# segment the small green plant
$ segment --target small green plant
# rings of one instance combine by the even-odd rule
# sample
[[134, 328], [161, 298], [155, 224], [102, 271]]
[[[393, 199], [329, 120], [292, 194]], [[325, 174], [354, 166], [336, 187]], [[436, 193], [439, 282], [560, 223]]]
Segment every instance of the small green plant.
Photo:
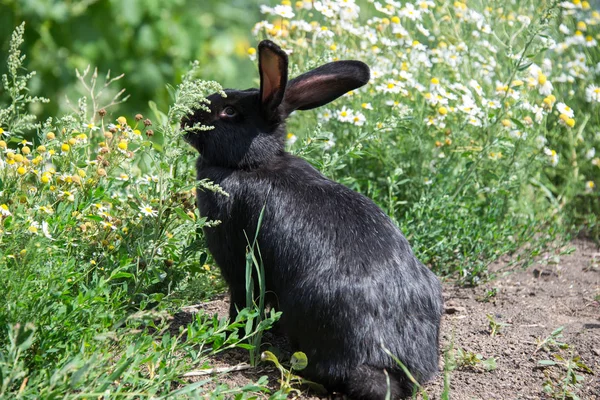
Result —
[[548, 352], [551, 351], [555, 351], [559, 349], [565, 349], [570, 348], [568, 344], [557, 340], [563, 337], [562, 333], [564, 329], [564, 325], [552, 331], [545, 339], [536, 338], [537, 345], [534, 354], [541, 350]]
[[486, 303], [494, 300], [497, 295], [497, 288], [494, 287], [486, 291], [482, 296], [477, 298], [477, 301]]
[[589, 263], [585, 268], [584, 266], [584, 271], [589, 272], [591, 271], [600, 272], [600, 253], [595, 253], [592, 257]]
[[48, 103], [49, 99], [42, 97], [34, 97], [29, 94], [28, 85], [32, 78], [36, 75], [35, 71], [23, 74], [24, 68], [23, 64], [27, 56], [21, 54], [20, 48], [24, 41], [23, 37], [25, 32], [25, 24], [24, 22], [16, 28], [11, 37], [7, 63], [8, 73], [2, 75], [2, 87], [3, 91], [8, 94], [10, 101], [8, 106], [4, 108], [0, 107], [0, 140], [3, 132], [6, 135], [20, 135], [33, 129], [38, 129], [42, 126], [36, 122], [37, 117], [30, 113], [30, 106], [42, 103]]
[[271, 309], [268, 316], [266, 314], [265, 304], [266, 286], [265, 272], [258, 242], [258, 236], [264, 214], [265, 208], [263, 207], [259, 216], [255, 233], [252, 242], [246, 237], [248, 244], [246, 255], [245, 273], [246, 293], [246, 307], [251, 310], [255, 310], [259, 313], [255, 321], [248, 321], [245, 327], [246, 335], [253, 331], [254, 333], [249, 341], [249, 348], [250, 364], [255, 367], [262, 357], [259, 355], [262, 342], [262, 336], [265, 330], [270, 329], [279, 318], [281, 313]]
[[558, 375], [550, 373], [546, 370], [546, 380], [543, 385], [544, 392], [556, 399], [580, 400], [576, 393], [580, 387], [584, 380], [584, 376], [577, 372], [581, 372], [593, 374], [593, 371], [581, 360], [580, 356], [576, 355], [571, 351], [567, 358], [560, 354], [553, 354], [554, 360], [547, 359], [538, 361], [539, 365], [547, 369], [553, 367], [558, 368]]
[[444, 356], [443, 385], [443, 389], [440, 395], [440, 400], [450, 400], [450, 384], [451, 374], [453, 370], [452, 366], [454, 343], [454, 333], [453, 331], [452, 342], [444, 349], [443, 358]]
[[305, 353], [301, 352], [295, 352], [290, 359], [290, 365], [289, 369], [285, 368], [279, 361], [276, 355], [269, 351], [264, 351], [261, 356], [262, 361], [267, 361], [273, 363], [280, 372], [280, 388], [277, 394], [283, 396], [282, 398], [287, 398], [288, 395], [300, 395], [302, 391], [296, 387], [299, 386], [307, 386], [317, 393], [325, 393], [327, 392], [323, 386], [314, 382], [305, 379], [295, 374], [294, 371], [302, 371], [308, 366], [308, 360]]
[[489, 326], [490, 336], [494, 337], [495, 336], [501, 333], [505, 326], [506, 327], [512, 325], [510, 324], [497, 321], [493, 315], [491, 314], [487, 314], [486, 316], [489, 322]]
[[497, 367], [497, 362], [496, 358], [492, 357], [485, 359], [483, 355], [459, 348], [448, 350], [447, 362], [449, 370], [462, 369], [468, 369], [476, 371], [494, 371]]

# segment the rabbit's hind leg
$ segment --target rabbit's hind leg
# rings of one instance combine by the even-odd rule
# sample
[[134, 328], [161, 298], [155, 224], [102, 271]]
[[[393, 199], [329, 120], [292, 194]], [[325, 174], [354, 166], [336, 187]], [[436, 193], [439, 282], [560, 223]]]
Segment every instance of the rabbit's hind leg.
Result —
[[344, 391], [352, 400], [380, 400], [385, 399], [389, 389], [390, 399], [399, 399], [407, 397], [411, 395], [413, 390], [413, 386], [401, 372], [393, 371], [387, 371], [387, 376], [383, 369], [363, 364], [351, 371], [346, 380], [344, 386]]

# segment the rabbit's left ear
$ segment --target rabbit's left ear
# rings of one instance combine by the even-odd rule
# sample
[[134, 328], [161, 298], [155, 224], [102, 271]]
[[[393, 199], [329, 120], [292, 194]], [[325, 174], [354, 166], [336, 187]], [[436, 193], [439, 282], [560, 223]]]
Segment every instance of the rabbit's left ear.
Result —
[[283, 108], [286, 116], [296, 110], [306, 110], [315, 108], [326, 104], [348, 92], [364, 85], [370, 80], [370, 69], [366, 64], [360, 61], [352, 60], [345, 60], [328, 63], [296, 77], [289, 82], [285, 95]]
[[288, 79], [288, 56], [281, 48], [271, 41], [267, 40], [262, 40], [258, 46], [259, 58], [260, 86], [260, 96], [262, 109], [266, 117], [270, 117], [274, 116], [284, 97]]

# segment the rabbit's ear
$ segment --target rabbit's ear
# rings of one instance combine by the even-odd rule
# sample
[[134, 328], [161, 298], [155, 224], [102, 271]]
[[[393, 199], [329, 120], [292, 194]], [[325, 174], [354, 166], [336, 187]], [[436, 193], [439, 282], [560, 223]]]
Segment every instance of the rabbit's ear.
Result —
[[288, 76], [288, 56], [281, 48], [271, 41], [267, 40], [262, 40], [258, 46], [259, 54], [260, 90], [260, 95], [262, 108], [268, 118], [273, 116], [283, 99], [287, 84]]
[[348, 92], [364, 85], [370, 80], [370, 71], [368, 66], [362, 62], [351, 60], [328, 63], [301, 75], [291, 80], [288, 85], [285, 93], [284, 104], [285, 113], [288, 114], [296, 110], [306, 110], [318, 107], [328, 103]]

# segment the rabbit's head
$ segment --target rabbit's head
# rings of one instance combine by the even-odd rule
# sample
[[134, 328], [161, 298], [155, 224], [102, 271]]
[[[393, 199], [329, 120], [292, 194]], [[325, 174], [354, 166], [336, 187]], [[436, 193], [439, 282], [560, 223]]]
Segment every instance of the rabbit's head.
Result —
[[190, 130], [183, 136], [201, 155], [203, 163], [220, 167], [251, 169], [258, 166], [284, 151], [285, 120], [294, 110], [307, 110], [327, 104], [342, 95], [367, 83], [369, 79], [369, 67], [360, 61], [339, 61], [328, 63], [301, 75], [288, 82], [288, 56], [279, 46], [268, 40], [263, 40], [258, 47], [259, 59], [260, 89], [236, 90], [225, 90], [227, 97], [216, 94], [208, 96], [210, 112], [199, 110], [182, 120], [182, 127], [186, 129], [198, 123], [208, 126], [214, 126], [213, 130], [203, 131]]

